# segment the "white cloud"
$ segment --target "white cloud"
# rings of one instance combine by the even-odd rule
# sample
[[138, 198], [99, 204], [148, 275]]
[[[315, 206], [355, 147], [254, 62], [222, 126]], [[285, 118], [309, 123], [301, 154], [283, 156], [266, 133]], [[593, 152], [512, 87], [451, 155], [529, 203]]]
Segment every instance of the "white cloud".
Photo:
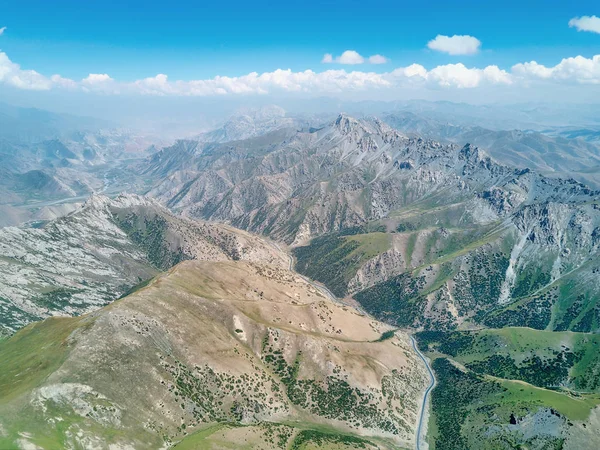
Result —
[[84, 78], [82, 81], [83, 84], [92, 85], [102, 84], [104, 83], [113, 81], [113, 79], [107, 74], [89, 74], [88, 77]]
[[339, 57], [335, 57], [335, 59], [331, 53], [326, 53], [323, 57], [321, 61], [323, 63], [334, 63], [346, 65], [355, 65], [367, 63], [372, 64], [386, 64], [389, 60], [385, 56], [378, 54], [373, 55], [367, 58], [364, 57], [357, 52], [353, 50], [345, 50]]
[[371, 64], [384, 64], [388, 62], [389, 62], [388, 58], [378, 54], [374, 55], [373, 55], [368, 58], [368, 62]]
[[488, 66], [484, 69], [468, 68], [461, 63], [456, 64], [450, 64], [443, 66], [439, 66], [428, 72], [427, 79], [442, 87], [471, 88], [477, 87], [484, 84], [511, 84], [512, 82], [510, 75], [496, 66]]
[[575, 17], [569, 21], [569, 27], [575, 27], [579, 31], [586, 31], [600, 34], [600, 18], [595, 16], [589, 16]]
[[121, 87], [119, 83], [107, 74], [89, 74], [86, 78], [82, 79], [80, 83], [82, 89], [86, 91], [96, 92], [110, 94], [117, 94], [121, 92]]
[[57, 87], [69, 90], [76, 90], [79, 88], [79, 84], [75, 81], [71, 79], [68, 78], [64, 78], [59, 75], [51, 75], [50, 79], [53, 85]]
[[416, 64], [403, 68], [396, 69], [391, 74], [399, 80], [404, 79], [414, 82], [419, 82], [427, 86], [439, 88], [455, 88], [462, 89], [473, 88], [488, 85], [508, 85], [512, 84], [512, 77], [510, 74], [496, 66], [488, 66], [483, 69], [475, 68], [468, 68], [462, 63], [438, 66], [428, 71], [423, 66]]
[[418, 64], [413, 64], [407, 67], [397, 69], [392, 72], [393, 75], [409, 77], [417, 77], [426, 78], [427, 74], [427, 70], [422, 65]]
[[0, 30], [0, 35], [1, 35], [6, 31], [7, 27], [5, 26], [3, 27], [1, 27]]
[[4, 83], [17, 88], [27, 90], [46, 90], [50, 89], [52, 84], [50, 80], [37, 72], [33, 70], [22, 70], [18, 64], [12, 62], [4, 52], [0, 52], [0, 82]]
[[591, 58], [586, 58], [582, 56], [578, 56], [564, 59], [559, 63], [552, 67], [547, 67], [534, 61], [514, 65], [512, 71], [515, 75], [527, 79], [541, 79], [564, 83], [587, 84], [600, 84], [600, 55], [596, 55]]
[[347, 50], [342, 53], [342, 55], [335, 60], [340, 64], [352, 65], [359, 64], [363, 64], [365, 60], [359, 53], [353, 50]]
[[25, 70], [10, 60], [5, 52], [0, 52], [0, 83], [19, 89], [30, 90], [47, 90], [54, 89], [97, 93], [107, 95], [127, 94], [132, 95], [187, 96], [248, 95], [275, 94], [283, 92], [313, 94], [347, 94], [353, 92], [372, 93], [377, 90], [422, 90], [457, 89], [462, 90], [499, 86], [519, 88], [530, 87], [535, 83], [546, 88], [549, 83], [557, 85], [600, 85], [600, 54], [590, 58], [579, 56], [564, 59], [554, 66], [546, 66], [533, 61], [517, 64], [508, 71], [493, 65], [481, 68], [467, 66], [461, 63], [442, 65], [428, 69], [418, 63], [381, 73], [357, 70], [327, 70], [320, 72], [309, 70], [294, 72], [289, 69], [278, 69], [274, 71], [261, 73], [254, 72], [236, 77], [217, 76], [213, 78], [184, 81], [180, 80], [170, 80], [165, 73], [131, 82], [121, 82], [112, 78], [107, 74], [91, 74], [79, 81], [56, 75], [47, 77], [33, 70]]
[[482, 43], [477, 38], [467, 35], [455, 35], [451, 37], [442, 35], [437, 35], [435, 39], [429, 41], [427, 45], [430, 49], [450, 54], [451, 55], [469, 55], [477, 53]]
[[139, 80], [127, 86], [127, 90], [143, 94], [156, 95], [173, 95], [198, 96], [236, 94], [266, 94], [280, 91], [289, 92], [320, 92], [327, 93], [385, 87], [390, 87], [391, 83], [383, 75], [374, 73], [357, 71], [349, 72], [342, 70], [330, 70], [319, 73], [309, 70], [301, 72], [293, 72], [289, 69], [285, 70], [279, 69], [272, 72], [267, 72], [260, 74], [255, 72], [239, 77], [217, 77], [205, 80], [179, 81], [170, 82], [165, 74], [160, 74], [155, 77]]

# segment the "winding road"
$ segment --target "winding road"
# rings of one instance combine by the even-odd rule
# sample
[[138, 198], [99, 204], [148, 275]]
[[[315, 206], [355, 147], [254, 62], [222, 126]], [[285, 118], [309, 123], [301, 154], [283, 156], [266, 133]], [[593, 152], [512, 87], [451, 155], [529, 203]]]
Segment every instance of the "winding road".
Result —
[[341, 302], [327, 287], [320, 283], [316, 282], [305, 276], [295, 271], [294, 266], [294, 260], [293, 256], [289, 253], [283, 250], [279, 244], [273, 241], [270, 241], [271, 245], [279, 251], [284, 254], [288, 256], [289, 260], [289, 270], [295, 272], [301, 278], [306, 282], [322, 293], [331, 300], [337, 303], [341, 303], [345, 305], [345, 303]]
[[430, 391], [435, 387], [436, 381], [434, 373], [428, 361], [418, 348], [416, 342], [416, 341], [412, 335], [409, 335], [413, 348], [417, 354], [425, 364], [430, 377], [430, 383], [425, 392], [422, 403], [416, 433], [416, 450], [421, 450], [421, 438], [422, 428], [427, 406], [427, 401]]
[[[436, 381], [435, 375], [427, 359], [418, 348], [414, 337], [409, 334], [413, 349], [426, 366], [430, 379], [430, 383], [425, 391], [420, 410], [415, 439], [416, 444], [415, 445], [416, 450], [421, 450], [421, 436], [427, 408], [427, 401], [430, 393], [433, 389], [435, 387]], [[352, 305], [348, 305], [335, 296], [327, 287], [320, 283], [314, 281], [303, 275], [296, 272], [302, 279], [323, 293], [333, 301], [356, 309], [361, 313], [369, 317], [372, 317], [363, 310]], [[294, 272], [294, 259], [292, 255], [285, 251], [275, 242], [271, 241], [271, 243], [275, 248], [289, 257], [289, 270]]]

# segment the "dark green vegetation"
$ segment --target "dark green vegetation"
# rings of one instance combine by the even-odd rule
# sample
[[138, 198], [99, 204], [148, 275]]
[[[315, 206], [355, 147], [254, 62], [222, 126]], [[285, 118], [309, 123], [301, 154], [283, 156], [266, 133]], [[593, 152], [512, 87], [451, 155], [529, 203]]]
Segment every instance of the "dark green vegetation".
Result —
[[74, 294], [80, 293], [83, 291], [76, 289], [58, 288], [42, 294], [35, 299], [35, 303], [41, 306], [54, 310], [59, 310], [68, 306], [74, 302], [72, 298]]
[[436, 332], [430, 331], [418, 333], [417, 337], [421, 348], [450, 356], [476, 373], [491, 375], [499, 378], [521, 380], [539, 387], [558, 388], [565, 386], [583, 392], [600, 392], [600, 335], [538, 331], [525, 328], [505, 328], [496, 330], [485, 330], [474, 332]]
[[[430, 423], [435, 431], [430, 439], [436, 449], [505, 448], [521, 448], [530, 445], [534, 448], [562, 448], [564, 437], [560, 430], [572, 426], [571, 421], [586, 421], [592, 408], [600, 403], [600, 356], [598, 352], [600, 336], [580, 333], [565, 333], [541, 331], [525, 328], [506, 328], [466, 332], [424, 331], [416, 334], [420, 348], [434, 358], [433, 366], [438, 383], [432, 394], [433, 417]], [[518, 420], [536, 415], [544, 422], [555, 424], [548, 429], [557, 430], [554, 434], [544, 428], [529, 430], [529, 441], [518, 435]], [[461, 365], [462, 369], [451, 362], [450, 358]]]
[[139, 246], [148, 256], [148, 260], [157, 268], [161, 270], [166, 270], [184, 260], [192, 259], [190, 255], [186, 255], [181, 248], [171, 249], [167, 234], [168, 230], [168, 222], [161, 216], [148, 217], [131, 212], [124, 217], [115, 216], [118, 224], [121, 229], [126, 232], [133, 242]]
[[470, 414], [470, 408], [478, 399], [487, 397], [502, 390], [498, 384], [491, 382], [486, 382], [482, 377], [468, 373], [463, 372], [454, 366], [446, 359], [441, 358], [435, 360], [432, 367], [435, 371], [438, 384], [432, 395], [432, 408], [435, 413], [435, 424], [436, 428], [435, 445], [435, 450], [456, 450], [469, 448], [467, 441], [462, 432], [462, 428]]
[[380, 231], [367, 234], [362, 234], [363, 229], [357, 228], [315, 238], [308, 246], [294, 248], [294, 255], [296, 259], [296, 269], [307, 276], [323, 283], [337, 296], [342, 297], [346, 295], [348, 284], [364, 262], [388, 250], [390, 245], [390, 235]]
[[490, 327], [495, 328], [514, 326], [521, 326], [528, 327], [539, 330], [543, 330], [548, 327], [552, 319], [552, 306], [559, 300], [554, 288], [544, 293], [517, 301], [506, 307], [495, 310], [486, 315], [482, 320], [483, 324]]
[[420, 289], [422, 289], [424, 282], [422, 278], [417, 279], [413, 277], [409, 273], [405, 273], [379, 284], [358, 293], [354, 297], [361, 305], [367, 311], [379, 320], [382, 320], [395, 326], [411, 326], [422, 314], [422, 310], [424, 306], [423, 300], [420, 296]]
[[[543, 449], [562, 449], [565, 442], [566, 432], [573, 426], [572, 421], [581, 421], [587, 419], [591, 409], [600, 403], [599, 396], [573, 397], [566, 394], [534, 387], [523, 383], [499, 379], [461, 369], [446, 358], [436, 358], [432, 365], [436, 373], [438, 384], [432, 394], [432, 405], [434, 413], [430, 422], [431, 432], [429, 440], [434, 450], [508, 449], [536, 448]], [[535, 418], [539, 421], [534, 429], [527, 421]], [[518, 424], [525, 423], [524, 429]]]

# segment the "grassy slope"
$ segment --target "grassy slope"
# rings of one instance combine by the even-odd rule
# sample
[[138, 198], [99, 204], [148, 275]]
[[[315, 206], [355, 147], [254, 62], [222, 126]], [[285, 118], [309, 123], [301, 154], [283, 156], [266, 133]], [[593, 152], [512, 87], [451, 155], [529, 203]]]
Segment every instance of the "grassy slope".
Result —
[[5, 341], [0, 342], [0, 410], [0, 416], [4, 418], [4, 422], [10, 424], [11, 431], [0, 436], [0, 448], [14, 448], [15, 440], [19, 437], [17, 431], [24, 430], [33, 423], [39, 420], [39, 430], [45, 430], [35, 437], [34, 442], [43, 448], [60, 448], [63, 444], [65, 439], [64, 430], [73, 422], [66, 420], [58, 423], [52, 428], [46, 427], [44, 418], [37, 415], [31, 415], [26, 419], [27, 425], [22, 424], [22, 419], [14, 415], [15, 403], [10, 404], [16, 399], [19, 408], [28, 408], [27, 404], [20, 401], [19, 396], [31, 391], [42, 384], [48, 376], [60, 367], [69, 354], [68, 337], [78, 328], [90, 323], [90, 319], [76, 318], [49, 318], [42, 322], [30, 324]]
[[[45, 448], [64, 448], [70, 439], [69, 434], [73, 432], [73, 427], [91, 432], [96, 436], [101, 436], [106, 443], [138, 437], [136, 433], [142, 430], [132, 430], [124, 417], [124, 427], [103, 426], [80, 415], [74, 414], [70, 408], [56, 403], [49, 404], [45, 414], [29, 404], [30, 398], [27, 394], [44, 383], [50, 375], [62, 366], [66, 382], [86, 383], [86, 377], [93, 376], [89, 383], [96, 387], [94, 380], [105, 368], [113, 367], [118, 368], [119, 362], [126, 361], [118, 351], [114, 356], [115, 360], [106, 362], [104, 368], [91, 367], [89, 374], [69, 373], [69, 368], [63, 364], [71, 352], [70, 341], [76, 349], [79, 342], [85, 342], [85, 336], [100, 327], [98, 318], [101, 313], [74, 318], [52, 318], [42, 322], [30, 325], [7, 340], [0, 341], [0, 417], [3, 428], [0, 438], [0, 448], [13, 448], [20, 432], [27, 432], [31, 434], [27, 439], [32, 443]], [[243, 295], [230, 293], [229, 288], [241, 290], [251, 296], [246, 285], [233, 287], [225, 282], [214, 280], [210, 276], [202, 277], [196, 272], [189, 273], [173, 269], [171, 274], [161, 277], [150, 287], [143, 287], [130, 297], [117, 301], [104, 309], [121, 312], [135, 305], [140, 309], [156, 302], [151, 298], [132, 300], [137, 296], [151, 292], [162, 284], [167, 294], [171, 283], [189, 294], [200, 295], [205, 299], [216, 298], [221, 300], [229, 295], [236, 299]], [[361, 439], [353, 434], [342, 434], [334, 428], [320, 429], [320, 420], [305, 423], [302, 429], [327, 435], [328, 448], [353, 448], [353, 439]], [[187, 295], [173, 298], [157, 293], [156, 308], [161, 308], [167, 297], [175, 309], [185, 311], [185, 306], [196, 308], [196, 303], [192, 302], [188, 305]], [[209, 439], [204, 430], [189, 438], [190, 447], [183, 444], [181, 448], [203, 448], [201, 444], [205, 436], [208, 442], [214, 443], [220, 440], [215, 434], [221, 427], [217, 427]], [[244, 311], [249, 306], [248, 312], [254, 312], [266, 320], [258, 310], [253, 310], [246, 301], [239, 305]], [[312, 439], [308, 439], [299, 444], [297, 448], [311, 448]], [[136, 359], [144, 350], [143, 346], [127, 356]], [[365, 330], [369, 336], [368, 342], [375, 341], [373, 330], [365, 326]], [[52, 426], [48, 425], [48, 417], [61, 417], [60, 421]], [[270, 292], [265, 287], [265, 296], [284, 295], [280, 291]], [[345, 346], [343, 337], [334, 336], [338, 346]], [[154, 335], [150, 347], [152, 355], [156, 353]], [[112, 374], [113, 379], [108, 380], [111, 384], [123, 370], [117, 369], [117, 374]], [[241, 448], [235, 439], [230, 444], [230, 448]], [[294, 310], [305, 309], [293, 303], [288, 307]], [[139, 442], [149, 442], [147, 436], [140, 436]], [[285, 282], [285, 295], [289, 295], [290, 286]], [[100, 388], [111, 399], [110, 388], [106, 387], [106, 391]], [[356, 346], [358, 341], [350, 340], [349, 346]], [[385, 441], [382, 448], [390, 448], [390, 443]], [[214, 269], [218, 273], [227, 274], [223, 269]], [[195, 321], [187, 314], [183, 313], [187, 320]], [[360, 320], [355, 315], [348, 312], [352, 316], [352, 320]], [[169, 320], [178, 321], [169, 313]], [[104, 342], [112, 343], [108, 336]], [[381, 345], [389, 346], [387, 342], [382, 341]], [[345, 310], [341, 309], [339, 314], [346, 314]], [[233, 331], [224, 331], [229, 336]], [[350, 442], [351, 446], [346, 446], [345, 441]], [[236, 280], [246, 278], [235, 276]], [[215, 336], [214, 330], [208, 335]], [[306, 420], [313, 418], [307, 414]], [[292, 313], [285, 317], [293, 318]], [[265, 301], [267, 311], [269, 302]], [[183, 328], [187, 325], [179, 322]], [[298, 429], [298, 424], [294, 423], [294, 427]], [[228, 442], [225, 436], [223, 442]], [[272, 326], [271, 320], [267, 324]], [[182, 442], [188, 442], [187, 438]]]
[[81, 318], [50, 318], [42, 322], [32, 324], [21, 330], [8, 340], [0, 341], [0, 388], [0, 405], [4, 404], [23, 393], [29, 391], [42, 383], [46, 377], [57, 369], [67, 357], [68, 353], [67, 339], [74, 330], [85, 323]]
[[[494, 448], [491, 438], [484, 434], [486, 429], [505, 430], [496, 438], [505, 445], [509, 442], [519, 442], [519, 438], [511, 437], [507, 427], [511, 414], [520, 417], [536, 412], [540, 407], [552, 409], [570, 421], [584, 422], [589, 418], [591, 410], [600, 404], [600, 394], [592, 375], [598, 373], [598, 349], [600, 345], [600, 336], [582, 333], [541, 331], [527, 328], [507, 328], [503, 329], [489, 329], [473, 332], [423, 332], [418, 334], [419, 344], [433, 358], [438, 380], [438, 385], [432, 395], [434, 411], [430, 421], [430, 439], [434, 449], [442, 449], [473, 445], [479, 439]], [[552, 372], [557, 370], [556, 359], [570, 362], [565, 373], [569, 376], [571, 389], [559, 388], [548, 389], [543, 386], [543, 381], [552, 380]], [[529, 369], [519, 373], [525, 378], [539, 382], [537, 386], [521, 380], [507, 379], [495, 375], [502, 375], [513, 365], [491, 364], [498, 356], [512, 359], [515, 365]], [[466, 373], [449, 364], [453, 359], [463, 367], [474, 367], [477, 371], [465, 369]], [[532, 365], [527, 362], [533, 357], [538, 357], [549, 366]], [[459, 412], [444, 406], [452, 398], [457, 398], [456, 407]], [[549, 439], [543, 448], [553, 448], [561, 441]], [[577, 356], [572, 359], [564, 357], [570, 353]], [[590, 393], [589, 386], [596, 386]], [[461, 430], [458, 434], [449, 430]]]
[[437, 375], [437, 385], [432, 394], [433, 413], [430, 418], [428, 439], [431, 450], [535, 448], [551, 449], [561, 448], [564, 438], [560, 433], [556, 436], [545, 434], [536, 435], [540, 430], [535, 423], [524, 423], [525, 436], [519, 429], [510, 428], [511, 417], [521, 418], [537, 413], [542, 407], [554, 411], [565, 425], [573, 421], [583, 422], [589, 418], [591, 410], [600, 404], [600, 396], [596, 394], [579, 396], [536, 387], [520, 381], [506, 380], [484, 375], [480, 375], [458, 367], [445, 357], [434, 357], [433, 367]]
[[338, 433], [326, 427], [319, 427], [314, 424], [298, 424], [288, 425], [269, 423], [251, 426], [237, 426], [230, 424], [223, 424], [211, 425], [204, 429], [190, 435], [173, 447], [178, 450], [207, 450], [217, 448], [246, 449], [274, 449], [307, 450], [317, 449], [330, 450], [375, 449], [377, 444], [368, 440], [352, 435]]
[[[529, 328], [510, 327], [502, 329], [487, 329], [475, 332], [423, 333], [419, 337], [423, 346], [429, 346], [461, 363], [482, 373], [499, 376], [508, 375], [544, 387], [555, 387], [566, 384], [572, 389], [582, 392], [600, 392], [600, 356], [597, 351], [600, 346], [600, 335], [583, 333], [542, 331]], [[515, 372], [519, 367], [524, 370]], [[501, 357], [502, 364], [498, 364]], [[551, 371], [557, 372], [554, 376]]]
[[387, 233], [379, 232], [346, 236], [341, 234], [333, 234], [315, 238], [308, 246], [295, 248], [294, 253], [297, 260], [296, 268], [300, 272], [325, 284], [336, 295], [341, 297], [345, 295], [349, 281], [354, 277], [361, 266], [368, 260], [388, 250], [391, 244], [391, 236]]

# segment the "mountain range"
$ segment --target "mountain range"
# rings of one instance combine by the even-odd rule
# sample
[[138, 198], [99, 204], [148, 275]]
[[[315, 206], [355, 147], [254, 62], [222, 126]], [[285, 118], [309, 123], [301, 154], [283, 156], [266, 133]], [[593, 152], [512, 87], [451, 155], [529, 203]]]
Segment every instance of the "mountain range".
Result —
[[[111, 152], [99, 151], [111, 170], [87, 171], [82, 148], [59, 139], [28, 145], [30, 160], [49, 167], [6, 172], [7, 194], [34, 196], [34, 186], [70, 201], [56, 204], [39, 194], [39, 222], [0, 229], [0, 309], [2, 313], [0, 351], [0, 445], [24, 448], [311, 448], [556, 449], [594, 448], [600, 428], [600, 359], [596, 356], [600, 326], [600, 193], [593, 184], [599, 152], [592, 139], [564, 138], [547, 130], [505, 131], [467, 123], [468, 108], [457, 107], [457, 119], [445, 121], [425, 103], [419, 112], [401, 111], [357, 118], [347, 114], [295, 117], [276, 107], [241, 111], [213, 130], [110, 164]], [[102, 174], [101, 188], [74, 189], [92, 174]], [[60, 217], [42, 216], [43, 208], [55, 208]], [[114, 195], [126, 186], [138, 194]], [[80, 204], [92, 190], [105, 191]], [[6, 210], [18, 215], [17, 201]]]
[[382, 120], [397, 129], [407, 134], [462, 145], [469, 143], [483, 148], [496, 160], [508, 165], [535, 170], [550, 176], [571, 177], [597, 187], [600, 180], [596, 177], [600, 169], [600, 148], [593, 138], [593, 133], [589, 132], [572, 130], [568, 132], [564, 130], [558, 131], [549, 128], [543, 132], [528, 130], [496, 130], [473, 125], [460, 125], [450, 122], [444, 122], [425, 117], [409, 112], [386, 114]]

